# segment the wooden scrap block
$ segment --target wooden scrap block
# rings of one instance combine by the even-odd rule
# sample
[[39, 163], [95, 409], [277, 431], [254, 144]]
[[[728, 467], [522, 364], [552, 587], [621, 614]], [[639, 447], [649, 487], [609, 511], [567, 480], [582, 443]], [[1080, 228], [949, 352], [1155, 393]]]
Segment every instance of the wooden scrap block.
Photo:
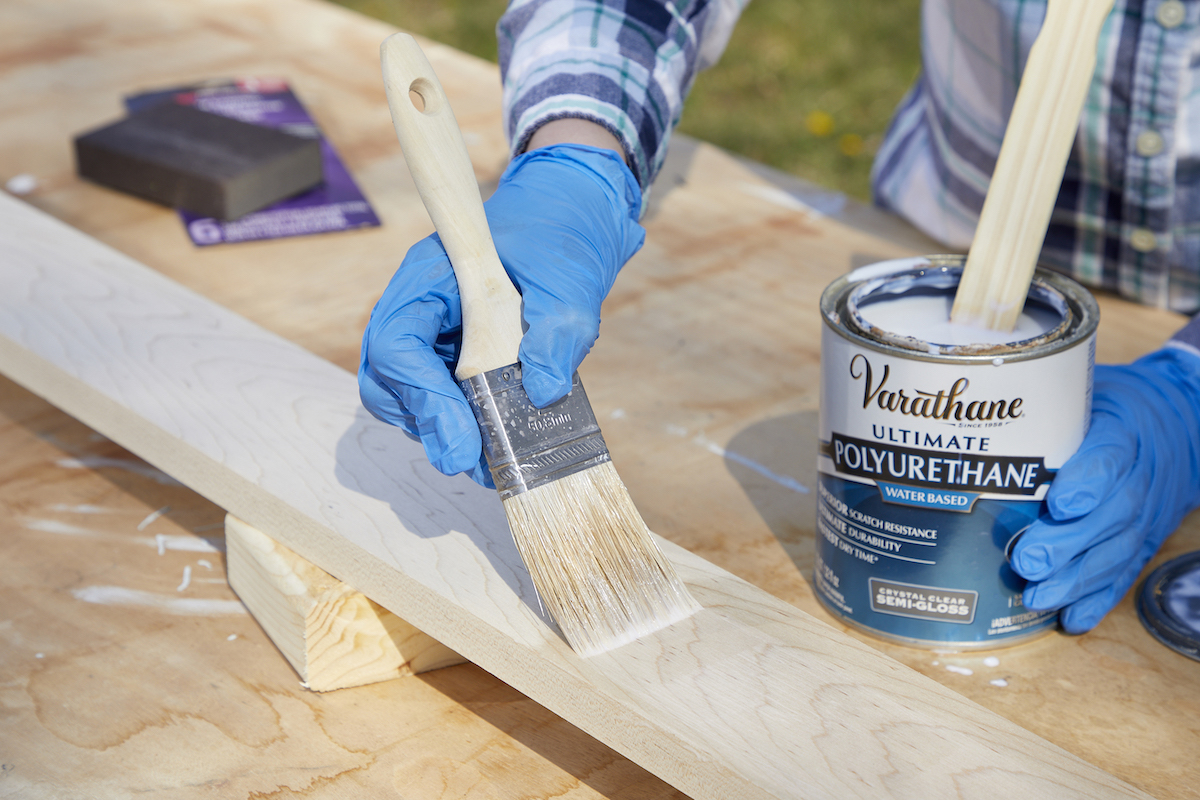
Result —
[[345, 584], [233, 515], [226, 515], [225, 525], [229, 584], [303, 680], [303, 685], [316, 692], [369, 684], [466, 662], [461, 656]]

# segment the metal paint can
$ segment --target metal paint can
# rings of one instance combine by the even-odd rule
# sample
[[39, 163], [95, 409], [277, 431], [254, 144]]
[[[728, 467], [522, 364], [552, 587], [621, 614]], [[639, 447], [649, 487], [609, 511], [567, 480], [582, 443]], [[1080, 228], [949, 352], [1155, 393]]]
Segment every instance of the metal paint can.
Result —
[[1036, 309], [1052, 322], [1036, 337], [1005, 344], [943, 345], [873, 327], [863, 309], [915, 293], [952, 298], [962, 272], [962, 256], [931, 256], [865, 266], [833, 282], [823, 294], [822, 380], [815, 575], [816, 594], [831, 613], [857, 629], [910, 646], [964, 650], [1004, 647], [1049, 631], [1056, 625], [1057, 612], [1032, 612], [1021, 605], [1024, 582], [1010, 567], [1006, 556], [1013, 542], [1037, 517], [1053, 474], [1080, 445], [1089, 425], [1098, 307], [1088, 291], [1063, 275], [1037, 270], [1025, 309]]

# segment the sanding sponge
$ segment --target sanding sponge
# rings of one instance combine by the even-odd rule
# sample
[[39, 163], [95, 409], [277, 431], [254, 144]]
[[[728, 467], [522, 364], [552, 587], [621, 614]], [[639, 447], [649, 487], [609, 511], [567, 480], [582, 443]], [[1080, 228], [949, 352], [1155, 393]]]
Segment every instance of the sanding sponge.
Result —
[[322, 162], [319, 142], [170, 102], [161, 102], [115, 123], [77, 136], [75, 145], [78, 175], [96, 183], [165, 205], [224, 220], [235, 219], [322, 182]]

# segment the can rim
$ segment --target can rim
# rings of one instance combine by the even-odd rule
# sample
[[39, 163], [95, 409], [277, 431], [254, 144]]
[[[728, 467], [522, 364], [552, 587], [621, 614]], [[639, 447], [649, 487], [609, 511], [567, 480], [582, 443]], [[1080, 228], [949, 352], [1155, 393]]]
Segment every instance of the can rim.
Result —
[[826, 325], [837, 334], [875, 351], [915, 360], [997, 365], [1043, 357], [1049, 354], [1069, 349], [1089, 339], [1096, 330], [1099, 319], [1099, 308], [1090, 292], [1077, 282], [1061, 274], [1040, 267], [1036, 271], [1030, 291], [1040, 293], [1039, 301], [1048, 296], [1060, 296], [1065, 302], [1066, 309], [1062, 324], [1037, 337], [1009, 344], [993, 345], [940, 346], [901, 336], [880, 336], [855, 324], [853, 310], [848, 305], [852, 294], [868, 284], [911, 276], [921, 276], [933, 269], [942, 275], [961, 271], [966, 259], [961, 255], [931, 255], [883, 262], [852, 271], [831, 283], [822, 294], [820, 308]]

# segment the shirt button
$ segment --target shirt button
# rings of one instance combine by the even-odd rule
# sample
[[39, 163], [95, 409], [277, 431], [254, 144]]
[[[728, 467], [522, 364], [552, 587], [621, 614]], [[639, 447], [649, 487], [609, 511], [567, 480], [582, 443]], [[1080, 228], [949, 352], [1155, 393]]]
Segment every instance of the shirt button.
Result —
[[1148, 129], [1140, 133], [1137, 137], [1135, 143], [1136, 152], [1141, 156], [1149, 158], [1158, 155], [1163, 151], [1165, 144], [1163, 137], [1157, 131]]
[[1157, 249], [1158, 245], [1158, 240], [1153, 231], [1145, 228], [1137, 228], [1132, 231], [1129, 242], [1131, 247], [1135, 250], [1145, 253], [1151, 252]]
[[1186, 11], [1184, 4], [1178, 0], [1165, 0], [1158, 7], [1155, 14], [1156, 19], [1163, 28], [1170, 29], [1176, 28], [1185, 21]]

